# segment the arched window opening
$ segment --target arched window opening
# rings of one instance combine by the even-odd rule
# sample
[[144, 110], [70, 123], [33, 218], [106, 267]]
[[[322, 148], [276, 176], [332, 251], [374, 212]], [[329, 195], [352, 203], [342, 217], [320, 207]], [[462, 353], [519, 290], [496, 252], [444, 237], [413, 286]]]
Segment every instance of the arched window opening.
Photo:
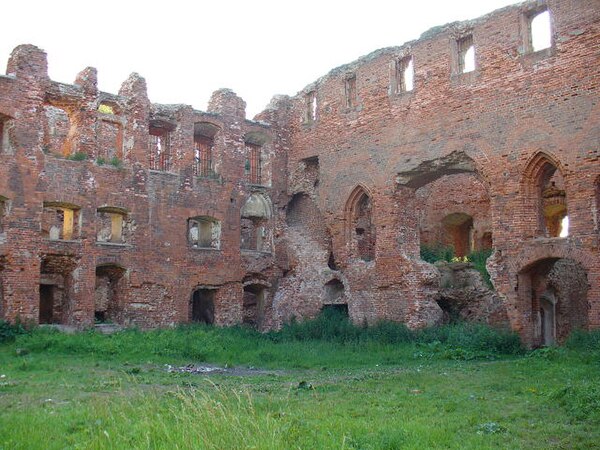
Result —
[[271, 216], [271, 208], [270, 203], [262, 194], [252, 194], [245, 204], [241, 212], [240, 235], [240, 248], [243, 250], [252, 250], [262, 252], [270, 252], [272, 237], [270, 220]]
[[215, 311], [215, 298], [217, 290], [216, 289], [202, 288], [198, 288], [192, 294], [190, 304], [190, 318], [191, 322], [209, 324], [209, 325], [214, 323]]
[[348, 204], [349, 235], [351, 240], [351, 243], [358, 257], [366, 261], [372, 261], [375, 257], [375, 228], [372, 222], [372, 202], [370, 197], [361, 187], [357, 187], [351, 195]]
[[463, 257], [472, 252], [474, 248], [473, 219], [471, 216], [463, 213], [453, 213], [446, 216], [442, 221], [444, 233], [443, 238], [443, 244], [448, 245], [453, 247], [455, 256]]
[[541, 191], [541, 216], [540, 220], [543, 232], [543, 234], [549, 237], [563, 237], [568, 236], [568, 222], [567, 201], [563, 178], [560, 172], [555, 166], [550, 163], [546, 163], [541, 171], [539, 184]]
[[564, 219], [568, 216], [568, 202], [563, 175], [556, 162], [547, 154], [540, 152], [533, 157], [524, 173], [523, 182], [523, 188], [527, 198], [525, 214], [533, 214], [528, 222], [533, 226], [528, 231], [533, 235], [554, 238], [568, 236], [568, 219]]
[[471, 72], [475, 70], [475, 49], [474, 45], [473, 36], [469, 34], [457, 40], [456, 45], [458, 53], [457, 57], [458, 59], [458, 72], [459, 74]]

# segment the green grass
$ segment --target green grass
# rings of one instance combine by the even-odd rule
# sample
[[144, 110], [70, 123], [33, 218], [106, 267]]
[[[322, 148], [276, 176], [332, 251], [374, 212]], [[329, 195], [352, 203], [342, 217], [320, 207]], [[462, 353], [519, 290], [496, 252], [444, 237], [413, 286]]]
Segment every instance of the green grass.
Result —
[[67, 156], [68, 161], [69, 160], [76, 161], [84, 161], [88, 159], [88, 155], [86, 153], [82, 152], [77, 152]]
[[[89, 332], [69, 335], [38, 328], [27, 334], [14, 334], [0, 346], [0, 449], [32, 449], [211, 448], [303, 449], [544, 448], [594, 448], [600, 440], [600, 347], [600, 333], [576, 333], [565, 347], [526, 352], [514, 344], [514, 336], [485, 328], [459, 325], [414, 332], [387, 322], [370, 328], [354, 327], [333, 316], [291, 325], [280, 332], [261, 335], [247, 328], [222, 329], [200, 326], [145, 332], [129, 330], [107, 336]], [[182, 366], [192, 363], [268, 368], [272, 370], [247, 376], [203, 375], [167, 371], [165, 365]]]

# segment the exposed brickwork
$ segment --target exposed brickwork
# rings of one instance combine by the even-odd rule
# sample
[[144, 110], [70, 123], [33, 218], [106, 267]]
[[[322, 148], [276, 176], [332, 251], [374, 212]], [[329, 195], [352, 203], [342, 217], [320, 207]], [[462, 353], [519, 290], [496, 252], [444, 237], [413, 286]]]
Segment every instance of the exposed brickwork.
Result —
[[[600, 327], [600, 178], [599, 149], [600, 10], [596, 0], [532, 1], [502, 9], [476, 20], [442, 26], [403, 46], [383, 49], [330, 72], [292, 98], [278, 96], [253, 122], [245, 118], [245, 102], [228, 89], [214, 92], [205, 113], [184, 105], [153, 105], [147, 97], [145, 79], [132, 73], [116, 95], [98, 91], [96, 69], [83, 69], [71, 86], [49, 80], [45, 52], [27, 44], [14, 50], [0, 84], [0, 283], [0, 317], [88, 326], [97, 318], [145, 327], [164, 326], [197, 318], [220, 325], [248, 322], [262, 329], [274, 328], [293, 317], [313, 317], [325, 304], [347, 304], [350, 317], [358, 323], [389, 319], [417, 327], [440, 322], [440, 272], [419, 258], [420, 242], [453, 244], [459, 253], [492, 246], [495, 251], [488, 264], [503, 312], [529, 345], [541, 343], [536, 287], [552, 286], [559, 303], [558, 339], [575, 326]], [[548, 8], [552, 18], [552, 47], [532, 53], [528, 27], [532, 14]], [[467, 43], [475, 48], [475, 70], [467, 72], [461, 53]], [[569, 237], [556, 238], [564, 212], [569, 218]], [[564, 293], [585, 277], [588, 287], [568, 295]], [[569, 270], [560, 267], [575, 267], [579, 278], [560, 280]], [[409, 63], [415, 74], [412, 82], [404, 79]], [[540, 291], [543, 302], [551, 295]]]

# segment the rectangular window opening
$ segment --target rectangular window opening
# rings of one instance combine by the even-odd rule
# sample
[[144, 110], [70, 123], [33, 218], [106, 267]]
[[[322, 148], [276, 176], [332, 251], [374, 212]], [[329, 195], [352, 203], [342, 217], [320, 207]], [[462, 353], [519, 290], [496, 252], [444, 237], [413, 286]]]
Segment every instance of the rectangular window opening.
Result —
[[395, 89], [394, 93], [399, 94], [405, 92], [411, 92], [414, 88], [414, 71], [413, 60], [412, 56], [407, 56], [395, 61]]
[[251, 184], [261, 184], [262, 178], [262, 167], [261, 150], [261, 146], [255, 144], [245, 143], [248, 150], [248, 158], [246, 161], [246, 165], [245, 170]]
[[462, 38], [457, 42], [458, 48], [458, 65], [459, 73], [467, 73], [471, 72], [475, 70], [475, 50], [473, 42], [473, 35], [469, 35]]
[[210, 176], [213, 172], [212, 152], [213, 148], [213, 139], [202, 135], [196, 135], [194, 138], [195, 149], [194, 166], [194, 174], [198, 176], [205, 177]]
[[150, 166], [151, 170], [168, 171], [171, 169], [171, 152], [170, 133], [168, 129], [162, 127], [152, 126], [149, 128]]
[[552, 35], [550, 15], [549, 11], [547, 9], [530, 15], [528, 23], [529, 27], [529, 37], [528, 35], [530, 51], [535, 52], [549, 48], [552, 46]]
[[305, 120], [306, 122], [310, 123], [315, 121], [317, 117], [317, 99], [315, 91], [312, 91], [305, 95], [305, 107], [306, 105]]
[[207, 248], [220, 249], [220, 236], [221, 228], [218, 220], [207, 217], [188, 218], [188, 240], [190, 245], [194, 248]]
[[356, 79], [356, 75], [349, 75], [345, 80], [345, 86], [346, 108], [355, 108], [357, 105], [357, 94]]
[[79, 210], [74, 207], [65, 206], [61, 204], [51, 204], [44, 204], [42, 223], [43, 236], [51, 240], [71, 240], [78, 239], [79, 227]]

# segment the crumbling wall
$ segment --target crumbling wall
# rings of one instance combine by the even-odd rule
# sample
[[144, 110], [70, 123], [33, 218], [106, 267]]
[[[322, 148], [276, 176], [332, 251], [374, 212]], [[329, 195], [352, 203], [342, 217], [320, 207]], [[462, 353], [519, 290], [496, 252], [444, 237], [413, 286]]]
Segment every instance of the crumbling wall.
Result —
[[[488, 266], [498, 298], [505, 305], [511, 327], [533, 346], [537, 323], [532, 305], [533, 269], [563, 258], [577, 262], [590, 287], [584, 295], [577, 282], [552, 281], [575, 312], [568, 316], [585, 316], [581, 326], [600, 327], [600, 261], [598, 249], [598, 104], [600, 12], [594, 0], [525, 1], [477, 19], [438, 27], [401, 46], [382, 49], [332, 71], [293, 97], [277, 96], [255, 122], [245, 118], [245, 102], [230, 90], [215, 91], [205, 113], [186, 105], [151, 104], [143, 77], [132, 73], [116, 95], [98, 91], [96, 69], [85, 68], [71, 85], [49, 80], [45, 52], [31, 45], [18, 46], [10, 57], [5, 76], [0, 76], [0, 195], [2, 206], [0, 242], [3, 318], [39, 322], [41, 287], [48, 284], [47, 255], [73, 261], [64, 283], [68, 307], [60, 315], [63, 322], [84, 327], [93, 324], [97, 267], [121, 267], [118, 321], [149, 327], [189, 321], [192, 293], [201, 286], [215, 290], [215, 325], [228, 325], [244, 321], [244, 289], [264, 289], [260, 329], [276, 327], [291, 317], [313, 317], [326, 302], [347, 302], [350, 317], [358, 323], [389, 319], [420, 327], [441, 322], [444, 314], [436, 301], [440, 294], [440, 272], [419, 258], [420, 242], [444, 241], [443, 233], [465, 234], [472, 220], [474, 248], [494, 247]], [[556, 237], [556, 221], [544, 224], [546, 181], [560, 180], [554, 200], [569, 217], [569, 237]], [[551, 47], [537, 51], [530, 45], [529, 18], [546, 7], [551, 12]], [[187, 226], [193, 218], [206, 218], [220, 231], [219, 245], [194, 245]], [[43, 208], [62, 208], [73, 228], [42, 232], [49, 219]], [[465, 71], [463, 49], [474, 45], [475, 70]], [[249, 213], [248, 201], [260, 198], [270, 213]], [[243, 218], [252, 221], [252, 249], [242, 237]], [[495, 314], [484, 299], [478, 316], [495, 323]], [[198, 135], [210, 139], [210, 154], [197, 152]], [[123, 221], [111, 222], [110, 234], [105, 214], [118, 213]], [[409, 67], [415, 72], [410, 82], [402, 78]]]

